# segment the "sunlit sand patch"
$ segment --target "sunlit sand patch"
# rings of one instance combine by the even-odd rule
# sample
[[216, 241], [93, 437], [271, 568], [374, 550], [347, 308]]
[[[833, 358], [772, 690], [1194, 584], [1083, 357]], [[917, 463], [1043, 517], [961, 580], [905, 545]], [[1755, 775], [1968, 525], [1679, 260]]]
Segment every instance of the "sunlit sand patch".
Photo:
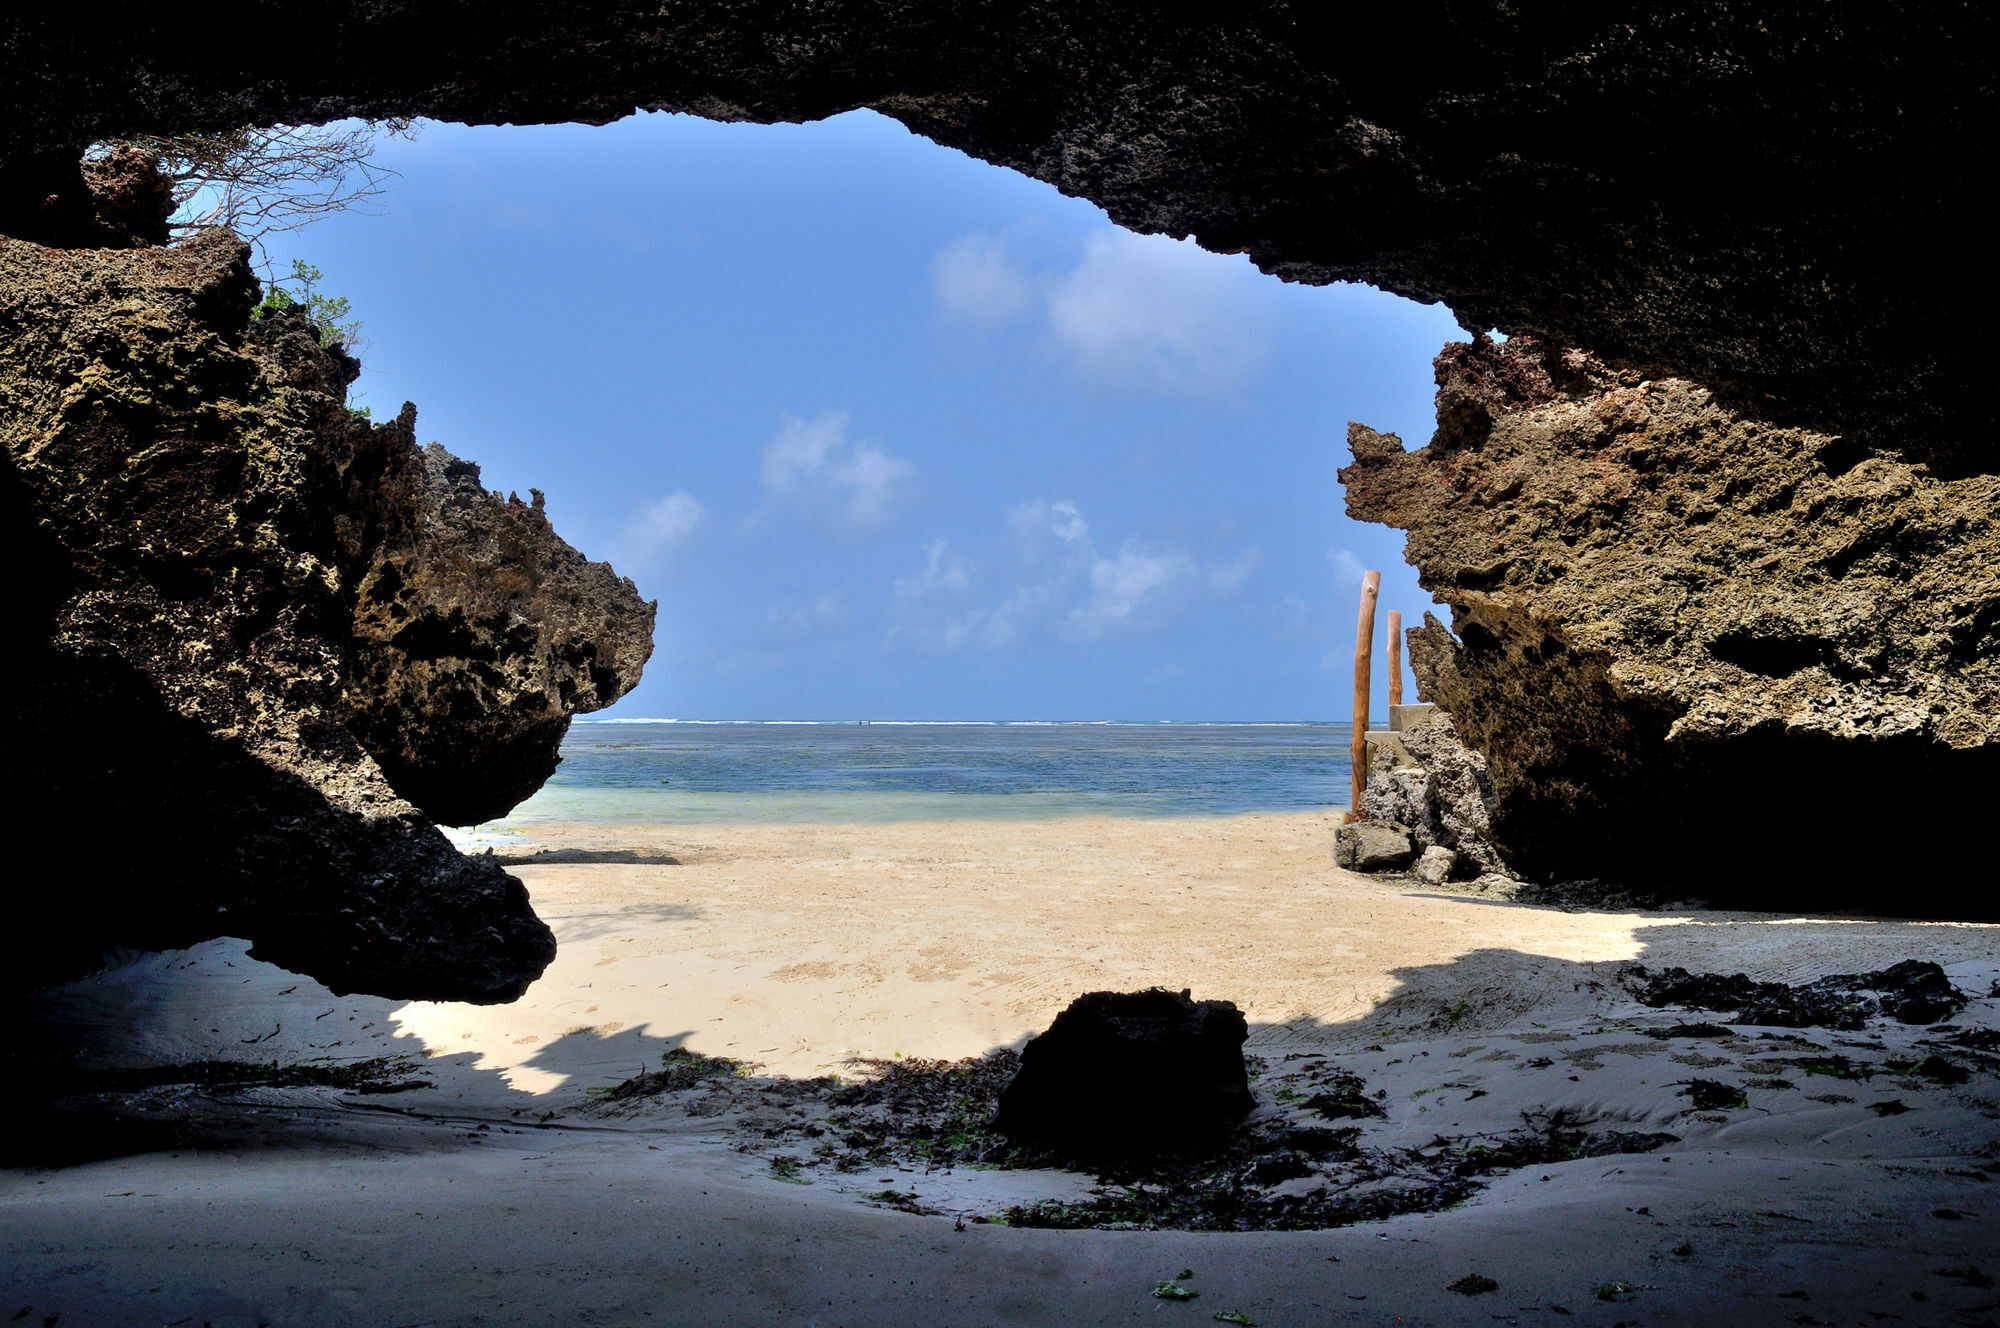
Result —
[[1083, 991], [1160, 985], [1237, 1002], [1259, 1048], [1358, 1045], [1382, 1035], [1364, 1030], [1447, 1018], [1457, 1030], [1492, 1027], [1577, 998], [1581, 983], [1611, 984], [1628, 961], [1793, 977], [1989, 949], [2000, 928], [1723, 914], [1563, 912], [1354, 876], [1330, 863], [1331, 816], [1311, 813], [1180, 820], [923, 821], [869, 824], [670, 827], [537, 826], [535, 842], [554, 858], [514, 864], [561, 945], [557, 960], [520, 1002], [500, 1007], [404, 1004], [393, 1022], [432, 1055], [473, 1056], [515, 1092], [553, 1100], [622, 1082], [675, 1048], [757, 1064], [773, 1075], [818, 1075], [860, 1056], [956, 1059], [1023, 1042]]
[[[1503, 985], [1536, 961], [1611, 965], [1641, 956], [1645, 931], [1675, 923], [1662, 915], [1561, 913], [1418, 892], [1336, 871], [1326, 853], [1331, 818], [1310, 813], [1187, 820], [1099, 819], [647, 828], [592, 826], [537, 826], [536, 846], [558, 850], [556, 862], [513, 865], [558, 937], [560, 957], [520, 1002], [501, 1007], [405, 1004], [393, 1019], [433, 1055], [472, 1055], [516, 1091], [544, 1096], [618, 1081], [673, 1047], [760, 1064], [774, 1074], [812, 1075], [853, 1057], [964, 1057], [1023, 1042], [1081, 992], [1162, 985], [1236, 1001], [1256, 1027], [1256, 1040], [1325, 1042], [1412, 986], [1412, 975], [1474, 957]], [[589, 857], [564, 858], [559, 850], [587, 846]]]

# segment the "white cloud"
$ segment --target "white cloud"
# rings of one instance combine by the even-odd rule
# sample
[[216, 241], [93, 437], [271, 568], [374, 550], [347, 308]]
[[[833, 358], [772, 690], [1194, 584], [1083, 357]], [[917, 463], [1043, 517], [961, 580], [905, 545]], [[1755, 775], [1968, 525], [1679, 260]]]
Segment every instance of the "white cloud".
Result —
[[947, 245], [933, 260], [931, 272], [936, 299], [941, 310], [949, 317], [972, 323], [1001, 324], [1016, 318], [1028, 308], [1034, 293], [1030, 279], [1015, 265], [1001, 237], [973, 232]]
[[644, 508], [624, 528], [622, 546], [639, 555], [671, 552], [690, 540], [708, 521], [708, 512], [700, 502], [684, 491], [678, 491]]
[[1031, 502], [1007, 508], [1008, 525], [1014, 534], [1022, 561], [1029, 564], [1074, 556], [1077, 551], [1089, 549], [1088, 526], [1074, 502], [1066, 499], [1052, 503], [1038, 499]]
[[1154, 551], [1128, 539], [1115, 558], [1094, 558], [1089, 572], [1090, 600], [1069, 610], [1062, 633], [1071, 639], [1096, 640], [1113, 635], [1142, 633], [1161, 627], [1200, 575], [1196, 563], [1179, 551]]
[[970, 584], [970, 565], [961, 558], [947, 558], [948, 541], [939, 539], [924, 546], [927, 562], [924, 569], [910, 577], [897, 579], [895, 583], [897, 599], [906, 601], [924, 598], [937, 594], [964, 591]]
[[1207, 253], [1195, 243], [1108, 227], [1085, 238], [1082, 258], [1067, 272], [1028, 269], [1018, 262], [1003, 237], [985, 233], [967, 233], [937, 253], [930, 270], [939, 311], [954, 321], [993, 326], [1014, 322], [1038, 307], [1050, 339], [1080, 379], [1112, 391], [1202, 397], [1225, 396], [1244, 387], [1269, 354], [1271, 310], [1262, 278], [1243, 257]]
[[1212, 593], [1220, 597], [1232, 596], [1261, 562], [1261, 551], [1251, 548], [1230, 563], [1211, 566], [1206, 572], [1208, 587]]
[[1334, 570], [1336, 579], [1340, 584], [1358, 587], [1362, 584], [1366, 570], [1361, 560], [1351, 551], [1344, 549], [1336, 549], [1327, 551], [1326, 557]]
[[1246, 259], [1209, 254], [1193, 243], [1113, 229], [1089, 237], [1081, 263], [1053, 284], [1047, 306], [1050, 329], [1081, 378], [1114, 390], [1197, 396], [1226, 395], [1244, 386], [1269, 350], [1269, 310]]
[[919, 654], [949, 654], [961, 648], [990, 616], [983, 609], [961, 607], [973, 583], [973, 567], [966, 559], [950, 555], [948, 540], [939, 539], [924, 545], [925, 565], [916, 574], [896, 579], [894, 593], [895, 624], [891, 628], [887, 643], [891, 649], [903, 649]]
[[761, 476], [768, 496], [811, 524], [845, 535], [870, 534], [888, 524], [906, 497], [915, 472], [913, 465], [868, 442], [848, 442], [846, 415], [827, 411], [808, 422], [786, 415], [778, 433], [764, 449]]
[[1153, 547], [1128, 538], [1113, 557], [1099, 554], [1078, 505], [1068, 500], [1038, 500], [1006, 509], [1006, 519], [1016, 544], [1022, 579], [990, 608], [979, 604], [971, 566], [951, 556], [943, 539], [926, 546], [924, 569], [896, 581], [895, 607], [898, 621], [889, 634], [888, 646], [933, 654], [950, 653], [965, 647], [999, 650], [1051, 640], [1091, 642], [1158, 631], [1171, 625], [1201, 600], [1235, 595], [1261, 559], [1253, 549], [1227, 563], [1205, 564], [1181, 549]]
[[801, 641], [839, 626], [846, 618], [839, 596], [829, 593], [819, 595], [808, 602], [786, 599], [770, 606], [765, 615], [765, 627], [770, 634], [787, 641]]

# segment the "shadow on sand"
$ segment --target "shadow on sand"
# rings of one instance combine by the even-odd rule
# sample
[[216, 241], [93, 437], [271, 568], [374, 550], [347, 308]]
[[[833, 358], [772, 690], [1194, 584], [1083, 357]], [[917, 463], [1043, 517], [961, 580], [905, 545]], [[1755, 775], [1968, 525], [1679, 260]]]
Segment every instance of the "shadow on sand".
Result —
[[[537, 1048], [523, 1066], [559, 1082], [545, 1092], [524, 1090], [474, 1052], [450, 1053], [394, 1025], [401, 1002], [331, 994], [232, 951], [163, 953], [17, 1002], [6, 1041], [9, 1089], [0, 1126], [6, 1167], [56, 1167], [145, 1151], [353, 1145], [369, 1126], [391, 1118], [403, 1133], [380, 1147], [476, 1147], [480, 1130], [684, 1127], [689, 1117], [745, 1150], [772, 1153], [772, 1167], [853, 1170], [899, 1164], [1045, 1167], [1065, 1160], [1014, 1151], [989, 1129], [992, 1099], [1010, 1071], [1013, 1047], [963, 1061], [854, 1061], [834, 1075], [798, 1079], [688, 1050], [694, 1032], [576, 1029]], [[1262, 1072], [1253, 1123], [1215, 1159], [1173, 1159], [1161, 1170], [1124, 1177], [1169, 1192], [1153, 1214], [1112, 1212], [1105, 1220], [1199, 1224], [1219, 1210], [1221, 1225], [1324, 1226], [1458, 1203], [1500, 1169], [1659, 1146], [1670, 1134], [1616, 1129], [1531, 1099], [1496, 1131], [1446, 1138], [1428, 1154], [1369, 1147], [1360, 1128], [1400, 1105], [1347, 1067], [1379, 1044], [1480, 1036], [1541, 1021], [1643, 1018], [1624, 979], [1632, 963], [1686, 963], [1715, 923], [1675, 920], [1635, 929], [1632, 960], [1572, 961], [1501, 947], [1472, 950], [1447, 962], [1393, 970], [1394, 990], [1356, 1020], [1253, 1023], [1246, 1052]], [[1845, 972], [1910, 958], [1958, 962], [1977, 949], [1976, 937], [1898, 927], [1846, 951]], [[1312, 1205], [1274, 1194], [1287, 1182], [1314, 1176], [1372, 1191], [1373, 1199]], [[132, 1033], [163, 1028], [151, 1047], [189, 1045], [171, 1026], [208, 1028], [214, 1048], [201, 1060], [165, 1059]], [[670, 904], [638, 911], [640, 921], [684, 920], [696, 911]], [[636, 921], [628, 909], [598, 920], [607, 932]], [[1539, 911], [1528, 905], [1469, 899], [1495, 909]], [[1081, 989], [1051, 1005], [1043, 1024]], [[1826, 922], [1851, 939], [1854, 924]]]

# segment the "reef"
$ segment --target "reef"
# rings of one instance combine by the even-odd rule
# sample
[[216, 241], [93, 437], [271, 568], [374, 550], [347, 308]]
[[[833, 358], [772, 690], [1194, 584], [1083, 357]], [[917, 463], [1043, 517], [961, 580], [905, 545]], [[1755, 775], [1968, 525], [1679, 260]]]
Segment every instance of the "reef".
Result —
[[[1768, 423], [1685, 378], [1647, 378], [1586, 353], [1519, 340], [1450, 345], [1438, 359], [1438, 430], [1427, 446], [1408, 452], [1395, 436], [1351, 425], [1353, 464], [1341, 472], [1351, 516], [1404, 529], [1424, 586], [1452, 606], [1454, 632], [1430, 616], [1407, 636], [1421, 695], [1440, 704], [1487, 761], [1494, 787], [1491, 834], [1517, 868], [1536, 879], [1612, 875], [1681, 879], [1722, 900], [1987, 913], [1995, 906], [1966, 883], [1986, 851], [1971, 827], [2000, 775], [2000, 524], [2000, 478], [1951, 473], [1857, 447], [1841, 436]], [[1932, 833], [1872, 850], [1855, 817], [1859, 804], [1921, 802]], [[1917, 873], [1916, 888], [1882, 892], [1883, 872]]]
[[6, 985], [30, 988], [91, 970], [108, 950], [173, 948], [223, 934], [251, 939], [254, 954], [347, 993], [479, 1001], [511, 1000], [551, 962], [555, 945], [520, 884], [489, 859], [460, 854], [433, 824], [504, 812], [545, 777], [571, 714], [607, 705], [634, 684], [651, 648], [652, 609], [630, 584], [561, 543], [539, 508], [483, 491], [476, 468], [416, 442], [413, 406], [385, 425], [361, 419], [345, 402], [358, 365], [295, 309], [253, 319], [260, 292], [244, 244], [220, 229], [176, 245], [60, 249], [0, 238], [0, 556], [16, 588], [9, 645], [0, 655], [0, 723], [8, 734], [5, 803], [41, 850], [42, 869], [15, 871], [5, 896], [14, 953]]

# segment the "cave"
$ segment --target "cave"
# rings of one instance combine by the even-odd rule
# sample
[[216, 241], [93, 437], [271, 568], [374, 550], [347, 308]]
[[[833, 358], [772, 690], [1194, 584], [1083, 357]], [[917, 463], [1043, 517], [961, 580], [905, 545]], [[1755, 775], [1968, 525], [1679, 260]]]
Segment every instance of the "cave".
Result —
[[[1128, 230], [1189, 240], [1295, 284], [1357, 282], [1450, 310], [1469, 338], [1438, 355], [1436, 431], [1419, 447], [1355, 421], [1347, 511], [1408, 532], [1408, 560], [1451, 615], [1409, 634], [1418, 685], [1492, 770], [1494, 843], [1531, 881], [1690, 886], [1719, 906], [1970, 921], [1994, 916], [1977, 834], [1995, 766], [1992, 429], [1973, 327], [1994, 285], [1975, 189], [1995, 121], [1989, 13], [1936, 3], [1756, 14], [1726, 5], [1430, 4], [1367, 16], [1271, 4], [1195, 19], [1115, 5], [534, 6], [359, 0], [313, 12], [234, 3], [120, 17], [57, 10], [0, 19], [15, 76], [0, 94], [0, 407], [10, 448], [0, 491], [0, 544], [20, 571], [22, 635], [0, 666], [10, 744], [51, 759], [7, 763], [10, 804], [50, 838], [101, 845], [92, 889], [24, 905], [16, 991], [89, 974], [109, 951], [184, 951], [218, 991], [242, 958], [299, 973], [345, 1021], [387, 1020], [389, 1001], [517, 1002], [557, 957], [512, 863], [458, 852], [440, 830], [504, 813], [549, 778], [571, 717], [615, 703], [650, 657], [655, 605], [557, 536], [540, 501], [488, 493], [473, 462], [419, 444], [414, 417], [358, 421], [344, 405], [358, 366], [297, 316], [251, 317], [258, 287], [244, 248], [222, 233], [163, 248], [157, 188], [83, 151], [122, 136], [405, 115], [476, 124], [610, 123], [641, 109], [772, 124], [873, 109], [931, 140], [1092, 201]], [[1665, 922], [1642, 944], [1528, 958], [1470, 947], [1412, 966], [1342, 1033], [1351, 1063], [1387, 1080], [1410, 1028], [1474, 1054], [1523, 990], [1650, 991], [1626, 963], [1700, 962], [1704, 937]], [[1929, 1112], [1990, 1171], [1991, 1133], [1950, 1089], [1992, 1070], [1987, 1025], [1877, 1031], [1880, 1066], [1790, 1033], [1745, 1034], [1689, 1018], [1644, 1031], [1697, 1071], [1739, 1051], [1756, 1093], [1792, 1093], [1805, 1075], [1906, 1085], [1903, 1098], [1823, 1094], [1828, 1111]], [[1408, 1139], [1406, 1181], [1458, 1205], [1494, 1167], [1651, 1156], [1681, 1133], [1579, 1130], [1564, 1116], [1461, 1155]], [[1290, 1133], [1248, 1162], [1260, 1185], [1286, 1185], [1331, 1165], [1380, 1166], [1344, 1133], [1387, 1112], [1341, 1075], [1291, 1066], [1286, 1089], [1340, 1125]], [[605, 1094], [724, 1094], [750, 1072], [625, 1029], [562, 1035], [592, 1067], [632, 1052], [650, 1066]], [[1993, 980], [1984, 933], [1913, 930], [1961, 984]], [[1953, 1294], [1991, 1285], [1969, 1256], [1928, 1236], [1913, 1243]], [[781, 1075], [753, 1091], [848, 1111], [875, 1104]], [[1742, 1087], [1687, 1078], [1688, 1117], [1750, 1108]], [[1478, 1268], [1447, 1285], [1422, 1268], [1439, 1315], [1496, 1288]], [[1898, 955], [1872, 951], [1841, 990], [1880, 991]], [[931, 1218], [897, 1171], [873, 1193], [876, 1206]], [[682, 1236], [740, 1216], [681, 1194]], [[920, 1067], [880, 1090], [896, 1113], [931, 1090]], [[1945, 1225], [1978, 1217], [1943, 1179], [1927, 1211]], [[404, 1091], [386, 1070], [378, 1081], [265, 1083], [260, 1087]], [[1161, 1266], [1153, 1300], [1190, 1299], [1199, 1279]], [[1591, 1293], [1613, 1303], [1648, 1290], [1619, 1268]], [[1540, 1035], [1512, 1029], [1505, 1056], [1532, 1066]], [[1343, 1210], [1343, 1222], [1406, 1221], [1395, 1205]], [[1003, 1226], [1061, 1225], [1055, 1208], [1028, 1206]], [[1839, 1201], [1792, 1194], [1830, 1224]], [[1493, 1272], [1508, 1245], [1469, 1245]], [[1649, 1257], [1694, 1259], [1692, 1240]]]
[[[1558, 393], [1605, 416], [1630, 391], [1655, 404], [1700, 391], [1713, 439], [1678, 430], [1668, 449], [1623, 443], [1625, 472], [1667, 519], [1704, 536], [1738, 520], [1785, 544], [1786, 457], [1839, 488], [1803, 517], [1900, 485], [1922, 518], [1901, 517], [1886, 498], [1855, 517], [1811, 570], [1672, 566], [1618, 505], [1571, 494], [1598, 545], [1638, 537], [1643, 578], [1727, 592], [1697, 633], [1727, 672], [1769, 686], [1633, 688], [1652, 642], [1606, 641], [1601, 610], [1562, 603], [1579, 581], [1560, 561], [1502, 548], [1470, 559], [1417, 529], [1409, 556], [1468, 631], [1519, 635], [1458, 656], [1446, 705], [1555, 692], [1576, 664], [1608, 683], [1566, 718], [1511, 711], [1508, 740], [1467, 721], [1507, 786], [1606, 765], [1585, 741], [1549, 758], [1549, 733], [1668, 729], [1669, 738], [1619, 760], [1657, 772], [1759, 768], [1763, 785], [1824, 789], [1822, 750], [1881, 749], [1852, 767], [1904, 763], [1919, 783], [1976, 790], [1992, 713], [1977, 577], [1990, 430], [1969, 327], [1991, 284], [1969, 195], [1993, 106], [1971, 73], [1991, 19], [1955, 8], [1893, 7], [1827, 24], [1814, 15], [1744, 17], [1723, 6], [1546, 6], [1526, 15], [1455, 3], [1339, 21], [1277, 5], [1189, 25], [1112, 6], [933, 15], [891, 5], [762, 14], [586, 4], [557, 32], [528, 9], [365, 3], [304, 16], [219, 7], [108, 25], [56, 12], [8, 19], [8, 50], [20, 53], [0, 140], [0, 232], [59, 245], [135, 244], [148, 224], [134, 184], [78, 173], [82, 145], [126, 134], [365, 116], [427, 116], [473, 123], [607, 122], [642, 107], [769, 123], [872, 107], [929, 138], [1098, 203], [1122, 227], [1186, 237], [1296, 283], [1356, 281], [1451, 308], [1463, 326], [1520, 344], [1441, 361], [1438, 510], [1463, 527], [1466, 466], [1506, 469], [1488, 438], [1497, 414], [1521, 423]], [[1648, 779], [1620, 777], [1583, 798], [1516, 798], [1500, 819], [1532, 872], [1618, 877], [1647, 861], [1684, 812], [1651, 813]], [[529, 736], [484, 739], [503, 797], [531, 789], [550, 766], [563, 721], [551, 710]], [[447, 806], [381, 718], [357, 718], [384, 770], [446, 818], [476, 816], [479, 805]], [[1907, 623], [1906, 644], [1804, 619], [1802, 574], [1837, 587], [1847, 620]], [[249, 287], [183, 270], [202, 317], [229, 322]], [[272, 49], [313, 49], [311, 67], [271, 77], [232, 23]], [[1357, 472], [1349, 508], [1401, 525], [1415, 513], [1376, 501]], [[1503, 478], [1475, 503], [1504, 522], [1516, 508]], [[1529, 364], [1528, 345], [1585, 348]], [[1555, 440], [1580, 460], [1597, 444]]]

